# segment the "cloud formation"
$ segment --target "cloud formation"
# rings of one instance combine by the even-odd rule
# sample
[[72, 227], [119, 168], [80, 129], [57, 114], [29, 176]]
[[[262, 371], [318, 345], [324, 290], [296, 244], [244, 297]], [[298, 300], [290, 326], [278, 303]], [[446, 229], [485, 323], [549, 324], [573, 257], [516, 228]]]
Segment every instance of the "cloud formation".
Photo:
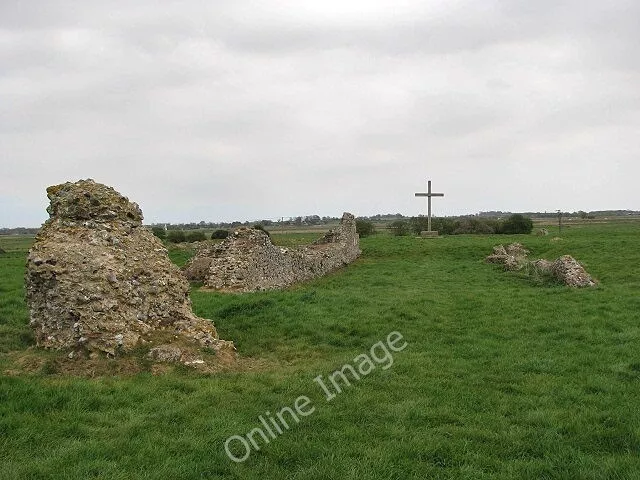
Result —
[[632, 1], [366, 1], [227, 1], [125, 2], [70, 1], [28, 2], [5, 0], [0, 5], [0, 206], [0, 226], [37, 225], [46, 218], [45, 186], [88, 177], [113, 186], [142, 205], [147, 222], [252, 219], [311, 214], [338, 215], [346, 209], [360, 215], [391, 212], [416, 215], [426, 207], [413, 193], [425, 189], [427, 177], [447, 196], [434, 203], [435, 214], [460, 214], [488, 210], [585, 210], [613, 208], [640, 208], [634, 183], [639, 174], [640, 134], [640, 3]]

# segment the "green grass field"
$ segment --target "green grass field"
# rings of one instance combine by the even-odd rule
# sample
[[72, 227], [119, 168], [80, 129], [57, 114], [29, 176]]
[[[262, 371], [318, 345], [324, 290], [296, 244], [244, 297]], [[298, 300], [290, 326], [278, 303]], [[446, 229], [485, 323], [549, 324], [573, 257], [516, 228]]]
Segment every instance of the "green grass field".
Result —
[[[236, 296], [192, 291], [195, 313], [214, 320], [222, 339], [234, 340], [239, 352], [253, 367], [208, 376], [180, 368], [159, 377], [145, 372], [130, 376], [68, 377], [44, 366], [31, 374], [18, 368], [19, 354], [33, 343], [23, 291], [24, 262], [30, 239], [0, 238], [0, 294], [0, 420], [0, 479], [96, 478], [120, 479], [462, 479], [640, 479], [640, 224], [575, 225], [564, 231], [562, 242], [535, 236], [458, 236], [429, 240], [378, 235], [361, 240], [363, 256], [351, 266], [322, 279], [285, 291]], [[531, 256], [552, 259], [562, 254], [574, 255], [600, 283], [598, 288], [578, 290], [535, 281], [519, 273], [508, 273], [482, 261], [494, 244], [519, 241], [532, 251]], [[257, 416], [290, 407], [301, 394], [310, 397], [316, 411], [238, 464], [225, 455], [224, 440], [261, 426]], [[393, 355], [393, 365], [384, 371], [380, 366], [328, 402], [313, 377], [328, 376], [395, 330], [401, 333], [409, 345]], [[306, 236], [275, 237], [276, 243], [292, 244]], [[173, 261], [184, 263], [188, 254], [176, 250]], [[31, 354], [55, 359], [55, 351]]]

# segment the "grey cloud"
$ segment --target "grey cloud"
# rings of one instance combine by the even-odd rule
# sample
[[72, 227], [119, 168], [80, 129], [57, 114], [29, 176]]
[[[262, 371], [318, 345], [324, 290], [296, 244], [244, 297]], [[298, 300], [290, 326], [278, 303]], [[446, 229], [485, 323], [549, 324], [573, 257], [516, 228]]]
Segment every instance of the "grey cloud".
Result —
[[[414, 215], [424, 207], [411, 196], [430, 175], [449, 193], [439, 204], [438, 213], [468, 213], [483, 209], [605, 208], [582, 187], [597, 178], [616, 208], [632, 208], [636, 198], [632, 178], [637, 171], [640, 94], [638, 88], [640, 3], [630, 1], [596, 2], [561, 1], [363, 2], [359, 11], [353, 3], [279, 2], [78, 2], [54, 1], [0, 3], [0, 154], [6, 174], [0, 179], [1, 203], [13, 212], [0, 216], [0, 226], [43, 219], [44, 188], [51, 183], [89, 177], [111, 184], [142, 204], [148, 221], [279, 217], [296, 214], [337, 214], [346, 208], [365, 215], [392, 210]], [[521, 195], [544, 184], [546, 196]], [[567, 176], [549, 176], [554, 167]]]

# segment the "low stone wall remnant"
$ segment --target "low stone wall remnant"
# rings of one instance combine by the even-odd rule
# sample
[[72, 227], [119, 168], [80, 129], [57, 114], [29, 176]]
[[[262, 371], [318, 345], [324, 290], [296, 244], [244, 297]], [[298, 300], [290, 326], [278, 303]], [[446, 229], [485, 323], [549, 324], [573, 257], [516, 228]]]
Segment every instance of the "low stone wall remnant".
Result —
[[591, 287], [597, 285], [597, 282], [589, 275], [581, 264], [571, 256], [567, 255], [562, 256], [554, 261], [550, 261], [543, 259], [538, 259], [530, 262], [527, 257], [529, 252], [520, 243], [513, 243], [505, 248], [503, 245], [493, 246], [493, 253], [485, 258], [486, 263], [491, 263], [502, 264], [505, 270], [516, 271], [528, 267], [538, 274], [549, 275], [553, 277], [568, 286], [575, 287]]
[[529, 252], [519, 243], [514, 243], [507, 246], [506, 248], [502, 245], [500, 245], [493, 247], [493, 253], [484, 259], [489, 263], [493, 263], [502, 264], [506, 270], [510, 270], [513, 271], [522, 269], [527, 263], [527, 256]]
[[344, 213], [339, 227], [328, 232], [321, 238], [310, 245], [286, 248], [273, 245], [268, 235], [261, 230], [243, 227], [235, 231], [219, 244], [203, 246], [183, 269], [186, 277], [191, 280], [203, 282], [206, 288], [234, 292], [247, 292], [280, 289], [325, 275], [352, 262], [360, 255], [359, 240], [355, 225], [355, 217], [349, 213]]

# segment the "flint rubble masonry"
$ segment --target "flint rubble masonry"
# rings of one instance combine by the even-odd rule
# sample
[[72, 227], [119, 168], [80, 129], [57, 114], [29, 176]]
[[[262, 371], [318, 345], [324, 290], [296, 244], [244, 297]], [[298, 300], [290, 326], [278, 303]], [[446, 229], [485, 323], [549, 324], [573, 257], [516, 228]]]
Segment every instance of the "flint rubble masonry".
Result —
[[182, 362], [187, 364], [200, 363], [197, 352], [200, 347], [208, 347], [220, 354], [234, 356], [233, 342], [220, 340], [212, 322], [198, 317], [192, 312], [189, 296], [189, 284], [180, 271], [169, 259], [163, 244], [142, 224], [143, 217], [140, 208], [110, 187], [88, 180], [81, 181], [49, 187], [47, 193], [51, 203], [47, 210], [50, 216], [37, 236], [27, 258], [26, 291], [30, 320], [38, 346], [57, 349], [71, 349], [78, 352], [103, 352], [111, 356], [130, 351], [143, 342], [151, 345], [150, 358], [160, 361]]
[[521, 270], [528, 266], [532, 267], [535, 271], [552, 276], [566, 285], [572, 287], [592, 287], [597, 285], [597, 282], [589, 275], [581, 264], [571, 256], [567, 255], [562, 256], [552, 262], [544, 259], [529, 261], [527, 257], [529, 252], [520, 243], [513, 243], [505, 247], [501, 245], [493, 247], [493, 253], [485, 258], [486, 263], [491, 263], [502, 264], [505, 270], [514, 271]]
[[344, 213], [339, 227], [335, 230], [331, 230], [313, 244], [301, 247], [285, 248], [273, 245], [268, 235], [259, 229], [240, 228], [219, 244], [205, 244], [184, 268], [185, 275], [190, 280], [204, 282], [204, 287], [222, 291], [245, 292], [279, 289], [325, 275], [352, 262], [360, 255], [359, 240], [355, 225], [355, 217], [349, 213]]

